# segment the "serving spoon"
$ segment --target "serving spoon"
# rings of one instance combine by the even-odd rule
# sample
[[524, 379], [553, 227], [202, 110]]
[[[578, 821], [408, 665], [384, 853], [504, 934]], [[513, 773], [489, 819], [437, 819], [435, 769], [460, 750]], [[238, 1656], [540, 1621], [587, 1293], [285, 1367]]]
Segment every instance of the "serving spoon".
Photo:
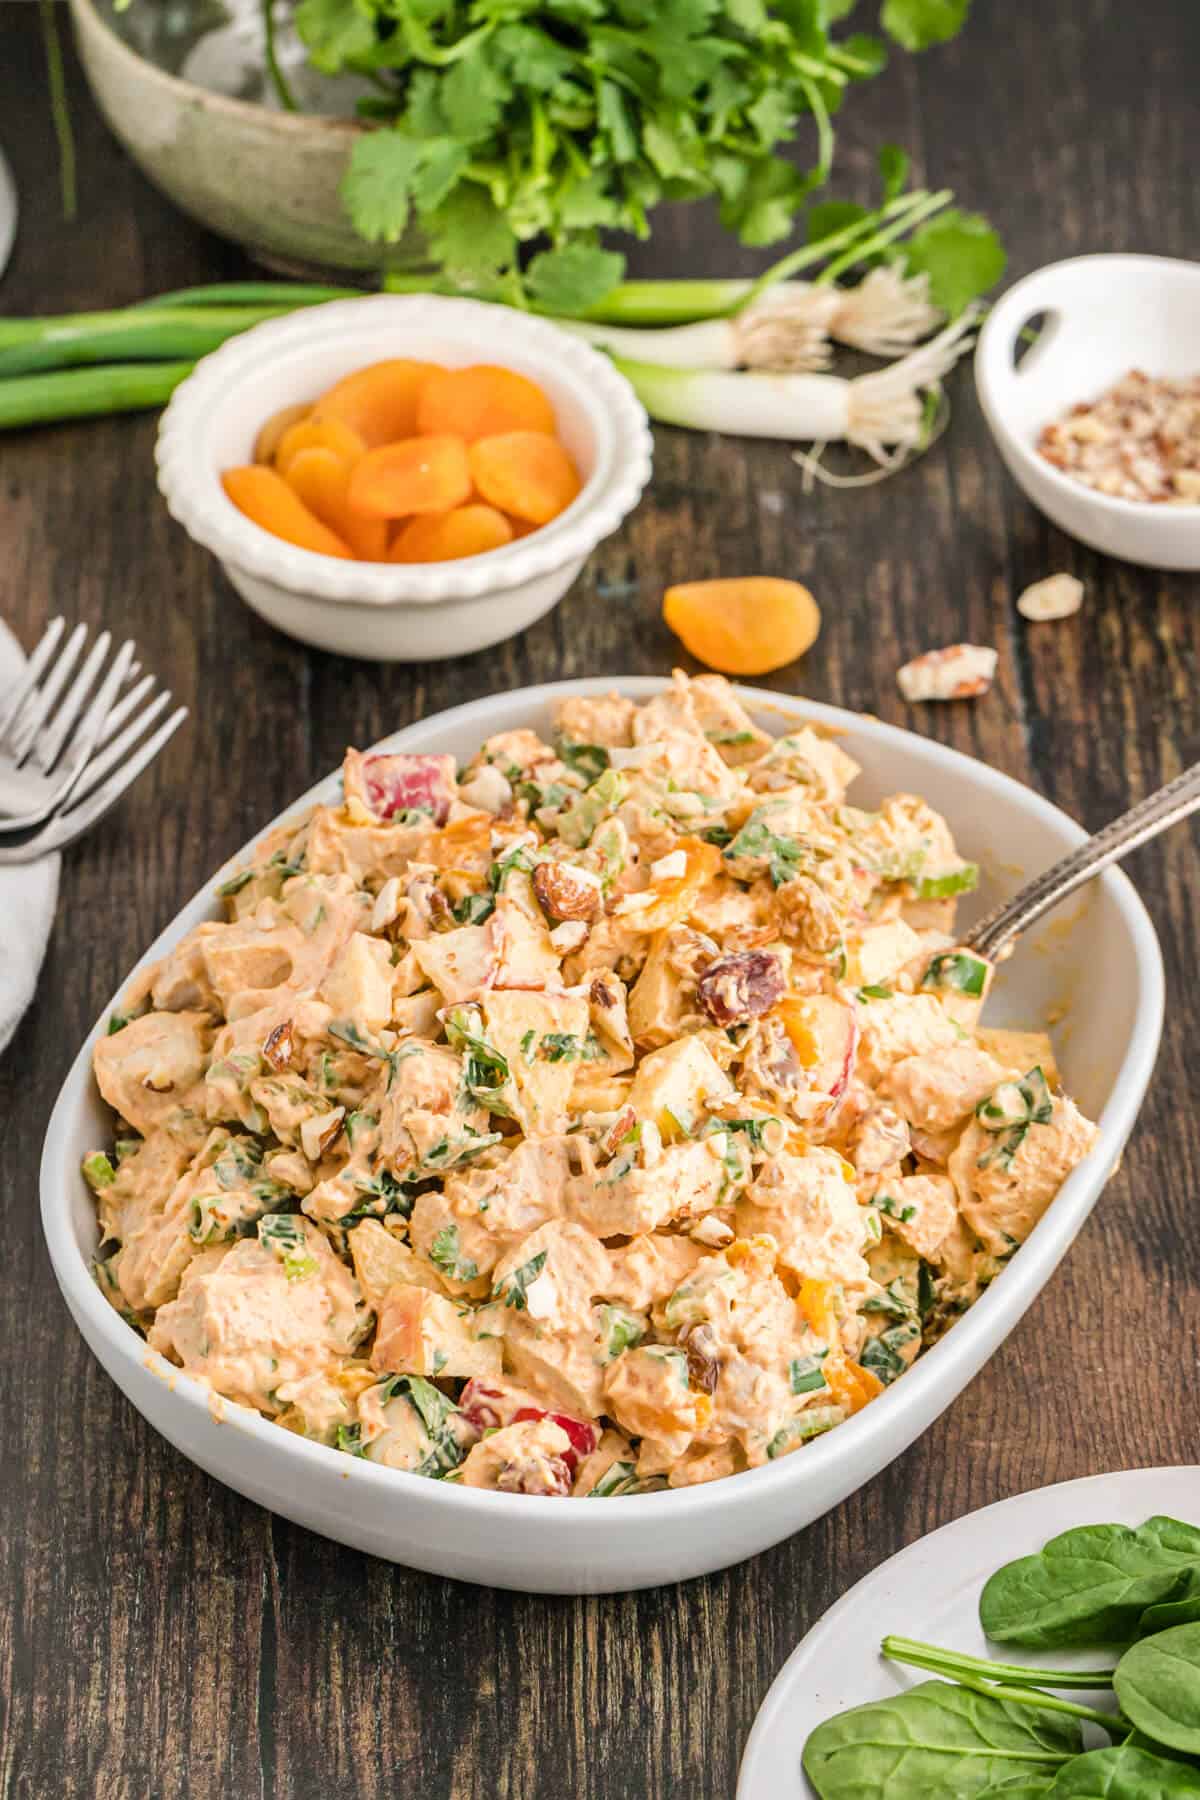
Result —
[[1050, 910], [1105, 868], [1200, 808], [1200, 761], [1111, 822], [971, 926], [962, 940], [964, 947], [995, 963], [1009, 950], [1017, 937]]

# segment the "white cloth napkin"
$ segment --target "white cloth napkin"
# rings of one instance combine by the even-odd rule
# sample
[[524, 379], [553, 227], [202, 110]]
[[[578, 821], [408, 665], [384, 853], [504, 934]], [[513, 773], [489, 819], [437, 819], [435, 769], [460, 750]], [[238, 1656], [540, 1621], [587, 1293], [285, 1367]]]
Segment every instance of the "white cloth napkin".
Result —
[[[6, 1047], [35, 992], [55, 911], [61, 858], [56, 854], [27, 865], [0, 868], [0, 1053]], [[18, 677], [25, 657], [8, 626], [0, 619], [0, 696]]]

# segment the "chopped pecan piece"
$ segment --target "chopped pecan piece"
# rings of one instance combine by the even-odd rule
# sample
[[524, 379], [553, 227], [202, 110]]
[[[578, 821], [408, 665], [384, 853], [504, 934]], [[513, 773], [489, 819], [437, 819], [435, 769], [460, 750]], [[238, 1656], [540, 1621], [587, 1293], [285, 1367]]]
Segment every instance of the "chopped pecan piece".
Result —
[[564, 861], [546, 860], [535, 865], [532, 880], [535, 893], [544, 911], [556, 920], [586, 920], [595, 916], [601, 904], [601, 889], [594, 877]]
[[723, 1027], [747, 1021], [768, 1011], [784, 994], [783, 966], [775, 955], [761, 951], [742, 951], [720, 957], [705, 969], [698, 982], [697, 993], [700, 1004], [713, 1022]]
[[287, 1020], [272, 1030], [263, 1044], [261, 1054], [269, 1066], [276, 1072], [281, 1072], [290, 1066], [294, 1049], [292, 1020]]
[[689, 1382], [692, 1387], [705, 1393], [712, 1394], [716, 1389], [720, 1373], [720, 1364], [715, 1339], [710, 1326], [701, 1323], [687, 1329], [680, 1334], [679, 1344], [686, 1350]]

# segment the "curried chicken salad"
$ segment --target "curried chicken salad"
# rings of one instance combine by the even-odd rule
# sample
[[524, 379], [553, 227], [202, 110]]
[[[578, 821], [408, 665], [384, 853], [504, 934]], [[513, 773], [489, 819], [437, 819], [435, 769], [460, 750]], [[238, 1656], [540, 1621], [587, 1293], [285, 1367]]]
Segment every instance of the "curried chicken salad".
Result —
[[870, 1403], [981, 1294], [1035, 1225], [1097, 1133], [1061, 1089], [1049, 1038], [979, 1024], [994, 971], [955, 938], [956, 899], [978, 881], [943, 819], [915, 795], [895, 794], [869, 812], [846, 798], [858, 767], [836, 740], [807, 725], [774, 739], [756, 727], [723, 677], [677, 675], [645, 705], [614, 695], [561, 699], [549, 743], [529, 728], [493, 735], [460, 772], [449, 755], [346, 753], [341, 798], [275, 828], [221, 892], [226, 918], [203, 923], [134, 981], [93, 1054], [97, 1084], [117, 1117], [112, 1146], [84, 1159], [104, 1237], [95, 1276], [108, 1300], [154, 1349], [216, 1393], [348, 1455], [465, 1486], [544, 1496], [613, 1497], [710, 1481], [791, 1453]]

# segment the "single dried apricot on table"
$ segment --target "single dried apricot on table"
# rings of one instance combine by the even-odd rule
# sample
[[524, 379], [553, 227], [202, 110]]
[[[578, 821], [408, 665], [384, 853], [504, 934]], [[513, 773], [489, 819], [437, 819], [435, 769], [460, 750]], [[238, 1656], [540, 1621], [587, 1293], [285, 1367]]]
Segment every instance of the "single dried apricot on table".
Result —
[[538, 385], [515, 371], [499, 366], [480, 364], [458, 369], [437, 369], [422, 387], [417, 409], [417, 429], [425, 433], [453, 433], [468, 441], [518, 430], [530, 430], [554, 434], [555, 416], [551, 401]]
[[348, 545], [317, 518], [276, 471], [260, 464], [226, 470], [221, 477], [224, 491], [235, 506], [258, 526], [275, 536], [302, 548], [342, 559], [353, 559]]
[[501, 547], [512, 540], [512, 528], [504, 515], [487, 505], [476, 503], [455, 508], [443, 513], [415, 516], [402, 525], [392, 542], [388, 561], [416, 563], [452, 560], [480, 554]]
[[384, 561], [387, 556], [389, 526], [387, 520], [365, 518], [349, 505], [348, 490], [353, 466], [327, 448], [315, 447], [297, 452], [289, 461], [285, 480], [314, 515], [348, 545], [355, 557], [370, 561]]
[[571, 457], [555, 437], [536, 431], [514, 431], [479, 439], [469, 447], [470, 469], [478, 492], [494, 507], [539, 526], [549, 522], [567, 507], [580, 491], [580, 478]]
[[809, 649], [820, 630], [820, 612], [810, 592], [797, 582], [769, 577], [744, 577], [682, 583], [669, 588], [663, 598], [664, 621], [698, 660], [727, 675], [758, 675], [782, 668]]
[[409, 359], [388, 359], [352, 372], [320, 396], [313, 406], [313, 416], [318, 419], [338, 419], [354, 430], [370, 448], [416, 435], [418, 399], [429, 376], [441, 372], [436, 365]]
[[269, 464], [273, 461], [279, 445], [285, 433], [293, 426], [308, 418], [312, 410], [311, 403], [298, 403], [281, 409], [269, 417], [259, 430], [254, 443], [253, 459], [256, 463]]
[[293, 458], [304, 451], [319, 448], [329, 450], [348, 465], [354, 464], [366, 453], [367, 445], [359, 434], [343, 422], [335, 419], [319, 420], [311, 416], [293, 424], [284, 431], [277, 444], [274, 455], [274, 464], [280, 474], [286, 476]]
[[461, 438], [450, 435], [431, 435], [383, 445], [367, 452], [352, 470], [349, 491], [350, 505], [365, 517], [393, 519], [416, 513], [441, 513], [462, 505], [469, 497], [472, 485], [466, 448]]

